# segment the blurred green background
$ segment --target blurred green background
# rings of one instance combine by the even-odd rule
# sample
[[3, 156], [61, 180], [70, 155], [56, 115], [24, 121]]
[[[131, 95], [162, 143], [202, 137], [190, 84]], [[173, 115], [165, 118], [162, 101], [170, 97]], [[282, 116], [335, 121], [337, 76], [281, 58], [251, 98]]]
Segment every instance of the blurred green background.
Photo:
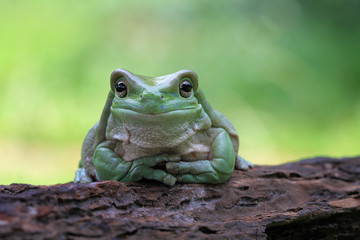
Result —
[[359, 155], [360, 129], [360, 13], [359, 1], [344, 0], [340, 1], [325, 0], [313, 1], [278, 0], [268, 1], [250, 0], [219, 1], [215, 0], [135, 1], [81, 1], [59, 0], [9, 1], [1, 0], [0, 5], [0, 185], [16, 182], [38, 184], [64, 183], [72, 180], [79, 160], [82, 141], [89, 129], [99, 119], [109, 88], [109, 76], [114, 69], [122, 67], [138, 74], [153, 76], [165, 75], [186, 68], [198, 72], [200, 85], [212, 106], [221, 111], [233, 122], [240, 135], [240, 155], [256, 164], [276, 164], [313, 156], [324, 155], [338, 157]]

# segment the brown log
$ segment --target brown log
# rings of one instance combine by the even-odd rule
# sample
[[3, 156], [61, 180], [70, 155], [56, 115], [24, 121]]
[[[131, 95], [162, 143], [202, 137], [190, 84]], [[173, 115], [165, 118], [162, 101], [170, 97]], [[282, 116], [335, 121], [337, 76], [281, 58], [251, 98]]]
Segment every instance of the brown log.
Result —
[[0, 186], [0, 239], [123, 239], [296, 239], [360, 239], [360, 157], [343, 159], [315, 158], [278, 166], [257, 166], [252, 170], [245, 172], [236, 170], [228, 182], [218, 185], [190, 184], [177, 184], [172, 188], [155, 181], [144, 181], [137, 183], [122, 183], [114, 181], [107, 181], [88, 184], [79, 184], [69, 183], [50, 186], [36, 186], [24, 184], [13, 184], [6, 186]]

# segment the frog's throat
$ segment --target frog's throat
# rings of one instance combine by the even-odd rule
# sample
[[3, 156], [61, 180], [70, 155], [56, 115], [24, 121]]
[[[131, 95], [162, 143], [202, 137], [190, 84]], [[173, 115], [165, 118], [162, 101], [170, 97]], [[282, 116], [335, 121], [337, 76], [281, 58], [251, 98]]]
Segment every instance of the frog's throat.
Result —
[[176, 110], [164, 113], [150, 114], [139, 113], [131, 110], [123, 109], [111, 109], [111, 114], [109, 118], [107, 130], [106, 134], [108, 139], [136, 145], [143, 148], [153, 148], [174, 147], [182, 143], [198, 132], [207, 129], [211, 127], [211, 122], [208, 116], [205, 112], [200, 104], [195, 108], [180, 110]]

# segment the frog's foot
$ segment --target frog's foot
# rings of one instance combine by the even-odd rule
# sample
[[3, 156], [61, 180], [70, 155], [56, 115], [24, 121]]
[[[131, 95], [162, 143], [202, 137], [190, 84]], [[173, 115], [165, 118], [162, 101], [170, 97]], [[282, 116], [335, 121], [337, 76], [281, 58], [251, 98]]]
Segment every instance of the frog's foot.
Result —
[[166, 171], [173, 174], [177, 177], [177, 181], [187, 183], [222, 183], [226, 181], [230, 176], [232, 171], [228, 172], [223, 172], [219, 171], [213, 166], [213, 162], [208, 160], [200, 160], [195, 162], [186, 162], [182, 161], [176, 162], [168, 162], [166, 165]]
[[234, 169], [235, 161], [235, 154], [231, 140], [229, 134], [224, 130], [220, 130], [220, 132], [217, 136], [213, 142], [211, 149], [212, 153], [212, 159], [206, 160], [199, 160], [191, 162], [182, 161], [174, 162], [170, 162], [166, 163], [166, 171], [172, 174], [176, 175], [178, 181], [181, 182], [191, 183], [189, 182], [198, 183], [210, 183], [214, 184], [219, 183], [223, 183], [229, 179]]
[[162, 170], [156, 169], [154, 169], [150, 167], [142, 165], [137, 165], [136, 167], [132, 168], [126, 176], [122, 179], [121, 178], [121, 182], [136, 182], [142, 179], [143, 178], [151, 180], [156, 180], [165, 184], [169, 186], [173, 186], [176, 182], [177, 179], [172, 175]]
[[189, 174], [185, 174], [177, 176], [177, 180], [178, 182], [189, 183], [221, 183], [224, 181], [219, 181], [219, 178], [216, 176], [210, 173], [201, 173], [203, 174], [195, 175]]
[[250, 168], [254, 168], [254, 165], [248, 161], [243, 158], [239, 156], [237, 156], [235, 164], [236, 169], [242, 170], [246, 170], [245, 171], [249, 169]]
[[171, 161], [176, 161], [180, 160], [180, 156], [171, 155], [165, 154], [154, 156], [145, 157], [131, 161], [124, 161], [121, 157], [117, 155], [111, 147], [112, 141], [105, 141], [97, 146], [94, 152], [93, 159], [94, 167], [95, 165], [97, 179], [102, 180], [117, 180], [123, 182], [136, 182], [142, 179], [142, 178], [156, 180], [162, 182], [167, 185], [173, 186], [176, 182], [176, 178], [170, 174], [162, 170], [152, 168], [164, 162]]
[[76, 175], [74, 181], [74, 183], [89, 183], [93, 182], [91, 178], [86, 171], [85, 168], [78, 168], [77, 172], [76, 170]]

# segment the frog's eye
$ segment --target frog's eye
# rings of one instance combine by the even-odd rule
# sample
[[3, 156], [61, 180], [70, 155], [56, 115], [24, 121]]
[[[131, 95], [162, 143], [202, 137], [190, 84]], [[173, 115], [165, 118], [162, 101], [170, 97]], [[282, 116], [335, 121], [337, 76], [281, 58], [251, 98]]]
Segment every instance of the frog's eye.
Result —
[[115, 86], [116, 94], [121, 98], [125, 97], [127, 94], [127, 88], [125, 82], [121, 81], [117, 82]]
[[193, 88], [192, 84], [188, 78], [184, 78], [186, 79], [183, 79], [179, 86], [180, 95], [185, 98], [191, 97]]

